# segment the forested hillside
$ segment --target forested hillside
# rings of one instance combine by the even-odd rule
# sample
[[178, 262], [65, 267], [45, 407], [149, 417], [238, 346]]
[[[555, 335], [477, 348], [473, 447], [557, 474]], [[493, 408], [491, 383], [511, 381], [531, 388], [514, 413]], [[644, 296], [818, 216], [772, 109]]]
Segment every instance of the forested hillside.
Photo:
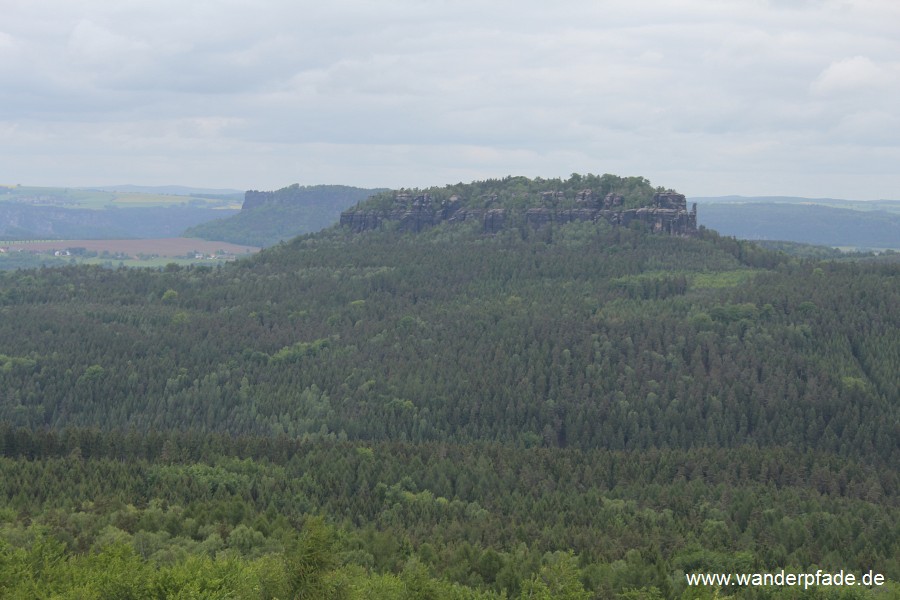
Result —
[[584, 197], [579, 198], [579, 192], [590, 191], [593, 198], [603, 198], [609, 194], [620, 196], [622, 200], [622, 208], [636, 208], [650, 205], [654, 192], [664, 188], [654, 188], [647, 179], [638, 176], [622, 177], [610, 174], [598, 175], [573, 173], [568, 179], [515, 176], [424, 188], [409, 188], [381, 191], [359, 209], [391, 209], [399, 195], [415, 196], [427, 194], [439, 201], [449, 201], [450, 197], [457, 196], [467, 208], [487, 208], [492, 206], [508, 209], [523, 209], [550, 205], [572, 208], [584, 201]]
[[[900, 592], [900, 270], [896, 263], [801, 261], [703, 230], [691, 238], [651, 233], [641, 221], [620, 228], [601, 221], [534, 227], [522, 222], [486, 236], [480, 222], [442, 223], [419, 234], [335, 228], [298, 238], [222, 268], [168, 268], [161, 271], [68, 267], [0, 274], [0, 596], [19, 597], [150, 597], [485, 598], [897, 598]], [[778, 570], [882, 573], [890, 582], [876, 588], [688, 588], [684, 572], [770, 572]]]

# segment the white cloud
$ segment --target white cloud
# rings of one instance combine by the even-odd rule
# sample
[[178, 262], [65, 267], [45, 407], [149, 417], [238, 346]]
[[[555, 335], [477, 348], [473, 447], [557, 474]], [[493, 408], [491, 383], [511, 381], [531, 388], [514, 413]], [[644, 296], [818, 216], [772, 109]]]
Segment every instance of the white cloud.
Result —
[[82, 61], [89, 65], [97, 65], [102, 66], [130, 61], [144, 53], [149, 49], [149, 45], [140, 41], [115, 33], [104, 28], [87, 19], [82, 19], [75, 25], [70, 36], [68, 45], [69, 55], [75, 62]]
[[859, 93], [865, 93], [889, 86], [894, 78], [893, 73], [875, 63], [866, 56], [855, 56], [831, 63], [812, 84], [811, 88], [814, 93], [823, 94], [848, 92]]

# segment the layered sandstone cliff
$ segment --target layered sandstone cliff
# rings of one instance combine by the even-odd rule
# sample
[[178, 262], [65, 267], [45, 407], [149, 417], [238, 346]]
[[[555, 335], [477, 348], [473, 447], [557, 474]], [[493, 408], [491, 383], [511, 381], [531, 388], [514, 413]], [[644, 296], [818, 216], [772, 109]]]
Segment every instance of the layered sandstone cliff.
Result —
[[651, 206], [624, 209], [622, 196], [610, 193], [602, 197], [587, 189], [576, 193], [573, 207], [563, 207], [564, 197], [555, 191], [542, 192], [540, 198], [542, 206], [522, 209], [494, 206], [497, 197], [480, 198], [478, 203], [486, 208], [468, 208], [467, 203], [457, 196], [438, 201], [429, 194], [412, 195], [405, 192], [396, 192], [390, 207], [381, 209], [361, 208], [342, 212], [339, 225], [358, 232], [380, 228], [387, 222], [396, 222], [402, 232], [419, 232], [444, 222], [455, 223], [474, 220], [480, 220], [485, 233], [497, 233], [518, 217], [522, 217], [527, 225], [536, 228], [578, 221], [589, 222], [603, 220], [611, 224], [626, 226], [636, 221], [646, 224], [652, 231], [673, 235], [690, 236], [697, 231], [696, 203], [689, 212], [685, 196], [671, 191], [654, 193]]

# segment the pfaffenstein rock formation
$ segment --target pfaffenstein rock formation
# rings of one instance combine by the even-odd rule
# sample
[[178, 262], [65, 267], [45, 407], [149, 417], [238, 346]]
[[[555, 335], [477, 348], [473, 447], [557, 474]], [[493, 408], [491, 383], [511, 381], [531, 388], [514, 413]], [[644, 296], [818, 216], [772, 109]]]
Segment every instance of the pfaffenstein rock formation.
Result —
[[[654, 232], [685, 236], [695, 235], [697, 228], [696, 203], [689, 212], [685, 196], [672, 191], [659, 191], [653, 194], [650, 205], [637, 208], [625, 208], [625, 198], [619, 194], [609, 193], [602, 196], [587, 188], [578, 192], [573, 199], [558, 191], [540, 192], [539, 200], [541, 205], [529, 208], [509, 208], [497, 205], [499, 199], [495, 194], [477, 198], [477, 203], [467, 202], [455, 194], [440, 201], [428, 192], [414, 195], [404, 191], [395, 192], [389, 206], [385, 208], [370, 208], [362, 207], [342, 212], [339, 225], [357, 232], [377, 229], [388, 223], [395, 222], [400, 230], [406, 232], [419, 232], [444, 222], [457, 223], [475, 220], [481, 221], [484, 233], [497, 233], [513, 222], [523, 222], [534, 229], [577, 221], [592, 222], [603, 220], [613, 225], [627, 226], [634, 222], [641, 222]], [[469, 204], [481, 204], [476, 209]]]

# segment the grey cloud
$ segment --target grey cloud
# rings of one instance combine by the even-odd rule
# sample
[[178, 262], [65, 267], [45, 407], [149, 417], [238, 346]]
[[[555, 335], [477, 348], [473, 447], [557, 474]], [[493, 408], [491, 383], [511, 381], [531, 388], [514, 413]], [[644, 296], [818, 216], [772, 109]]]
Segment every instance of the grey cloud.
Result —
[[826, 68], [822, 72], [811, 85], [812, 91], [817, 94], [864, 93], [869, 93], [873, 91], [881, 91], [896, 84], [897, 77], [893, 70], [879, 65], [874, 62], [866, 56], [854, 56], [833, 62]]
[[[353, 173], [359, 185], [423, 184], [513, 173], [553, 176], [584, 170], [667, 176], [691, 193], [712, 181], [751, 184], [744, 171], [781, 173], [788, 167], [799, 174], [797, 180], [773, 176], [772, 181], [820, 186], [810, 174], [822, 169], [852, 172], [863, 167], [834, 160], [838, 155], [882, 166], [881, 155], [896, 152], [897, 108], [899, 46], [889, 22], [900, 17], [892, 3], [861, 0], [857, 2], [652, 0], [636, 4], [575, 1], [552, 6], [534, 1], [409, 0], [313, 2], [217, 0], [134, 2], [36, 0], [15, 5], [0, 26], [0, 131], [8, 133], [20, 155], [1, 157], [6, 168], [43, 176], [41, 154], [78, 148], [80, 170], [106, 172], [113, 165], [134, 174], [135, 183], [171, 183], [263, 187], [299, 181], [318, 184], [327, 173]], [[176, 175], [215, 177], [214, 159], [237, 181], [173, 180]], [[892, 170], [865, 183], [900, 182]], [[702, 190], [706, 193], [758, 193], [745, 189]]]

